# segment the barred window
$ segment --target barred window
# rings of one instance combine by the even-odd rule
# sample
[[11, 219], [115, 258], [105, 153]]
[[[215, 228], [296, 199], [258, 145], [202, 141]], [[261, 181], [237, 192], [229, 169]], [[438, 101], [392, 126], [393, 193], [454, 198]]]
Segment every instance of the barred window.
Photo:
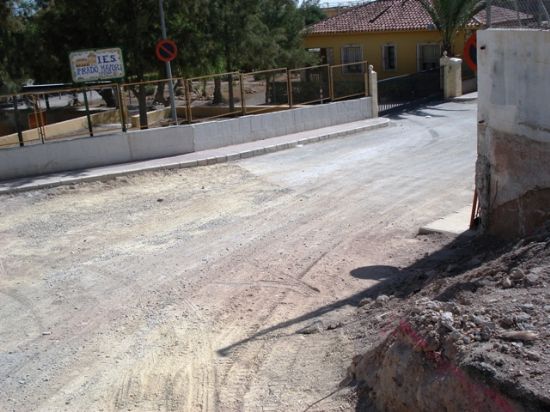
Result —
[[392, 71], [396, 70], [396, 49], [395, 45], [391, 44], [389, 45], [384, 45], [383, 48], [383, 60], [384, 70], [387, 71]]
[[351, 65], [346, 65], [351, 63], [363, 61], [363, 54], [361, 46], [351, 45], [353, 46], [349, 46], [343, 47], [342, 52], [342, 64], [347, 66], [343, 66], [343, 73], [350, 74], [363, 73], [363, 64]]
[[441, 49], [439, 44], [419, 44], [417, 49], [418, 51], [418, 70], [421, 71], [427, 70], [434, 69], [439, 67], [439, 60], [441, 56]]

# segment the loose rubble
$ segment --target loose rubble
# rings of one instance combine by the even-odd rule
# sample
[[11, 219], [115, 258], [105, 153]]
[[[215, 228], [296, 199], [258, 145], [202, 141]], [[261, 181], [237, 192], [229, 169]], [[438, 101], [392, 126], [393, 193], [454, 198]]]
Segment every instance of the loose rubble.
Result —
[[492, 410], [529, 411], [550, 410], [550, 290], [550, 235], [546, 232], [529, 239], [523, 240], [515, 245], [497, 249], [485, 240], [474, 240], [468, 247], [474, 249], [481, 243], [483, 253], [474, 259], [463, 256], [453, 263], [441, 262], [438, 271], [418, 275], [405, 281], [403, 286], [395, 288], [392, 298], [384, 294], [363, 299], [360, 303], [358, 316], [371, 328], [378, 328], [379, 340], [363, 355], [355, 358], [349, 370], [350, 378], [360, 382], [361, 394], [380, 410], [404, 411], [417, 410], [429, 411]]

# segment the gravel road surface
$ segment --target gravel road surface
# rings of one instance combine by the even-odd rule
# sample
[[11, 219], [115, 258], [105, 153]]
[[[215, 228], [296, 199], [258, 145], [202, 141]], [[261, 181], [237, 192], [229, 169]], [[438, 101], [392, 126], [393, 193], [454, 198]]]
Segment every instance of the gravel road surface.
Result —
[[138, 175], [101, 183], [90, 183], [0, 197], [0, 410], [5, 411], [128, 411], [253, 411], [354, 410], [352, 392], [337, 389], [354, 355], [363, 351], [345, 324], [360, 294], [383, 278], [352, 277], [353, 269], [376, 265], [404, 266], [437, 245], [415, 236], [420, 226], [468, 205], [473, 195], [476, 130], [476, 103], [448, 103], [397, 116], [387, 128], [227, 164]]

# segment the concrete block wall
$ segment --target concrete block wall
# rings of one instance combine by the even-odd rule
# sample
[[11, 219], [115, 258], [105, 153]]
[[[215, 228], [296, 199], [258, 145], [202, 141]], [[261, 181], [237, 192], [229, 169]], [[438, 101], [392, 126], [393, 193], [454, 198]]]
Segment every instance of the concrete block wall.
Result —
[[515, 29], [492, 29], [478, 32], [478, 84], [479, 88], [478, 133], [478, 157], [476, 169], [476, 182], [480, 200], [481, 222], [484, 229], [493, 234], [511, 238], [530, 234], [550, 218], [550, 117], [548, 113], [548, 97], [550, 93], [550, 31]]
[[54, 173], [177, 155], [242, 143], [366, 119], [372, 117], [372, 98], [366, 97], [360, 99], [310, 106], [272, 113], [246, 116], [231, 119], [194, 124], [152, 129], [70, 140], [58, 141], [43, 144], [0, 150], [0, 180]]

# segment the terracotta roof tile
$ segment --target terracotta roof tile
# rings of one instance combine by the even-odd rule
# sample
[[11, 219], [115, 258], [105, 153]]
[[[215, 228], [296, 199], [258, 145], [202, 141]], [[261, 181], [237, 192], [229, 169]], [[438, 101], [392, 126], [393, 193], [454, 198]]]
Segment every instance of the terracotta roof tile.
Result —
[[[377, 0], [351, 8], [347, 11], [308, 27], [307, 34], [321, 34], [363, 32], [402, 31], [423, 30], [436, 30], [432, 19], [417, 0]], [[493, 6], [492, 11], [492, 22], [501, 23], [507, 21], [517, 20], [517, 12]], [[486, 14], [483, 10], [468, 24], [470, 28], [478, 27], [486, 23]], [[520, 18], [528, 18], [529, 16], [523, 14]]]

